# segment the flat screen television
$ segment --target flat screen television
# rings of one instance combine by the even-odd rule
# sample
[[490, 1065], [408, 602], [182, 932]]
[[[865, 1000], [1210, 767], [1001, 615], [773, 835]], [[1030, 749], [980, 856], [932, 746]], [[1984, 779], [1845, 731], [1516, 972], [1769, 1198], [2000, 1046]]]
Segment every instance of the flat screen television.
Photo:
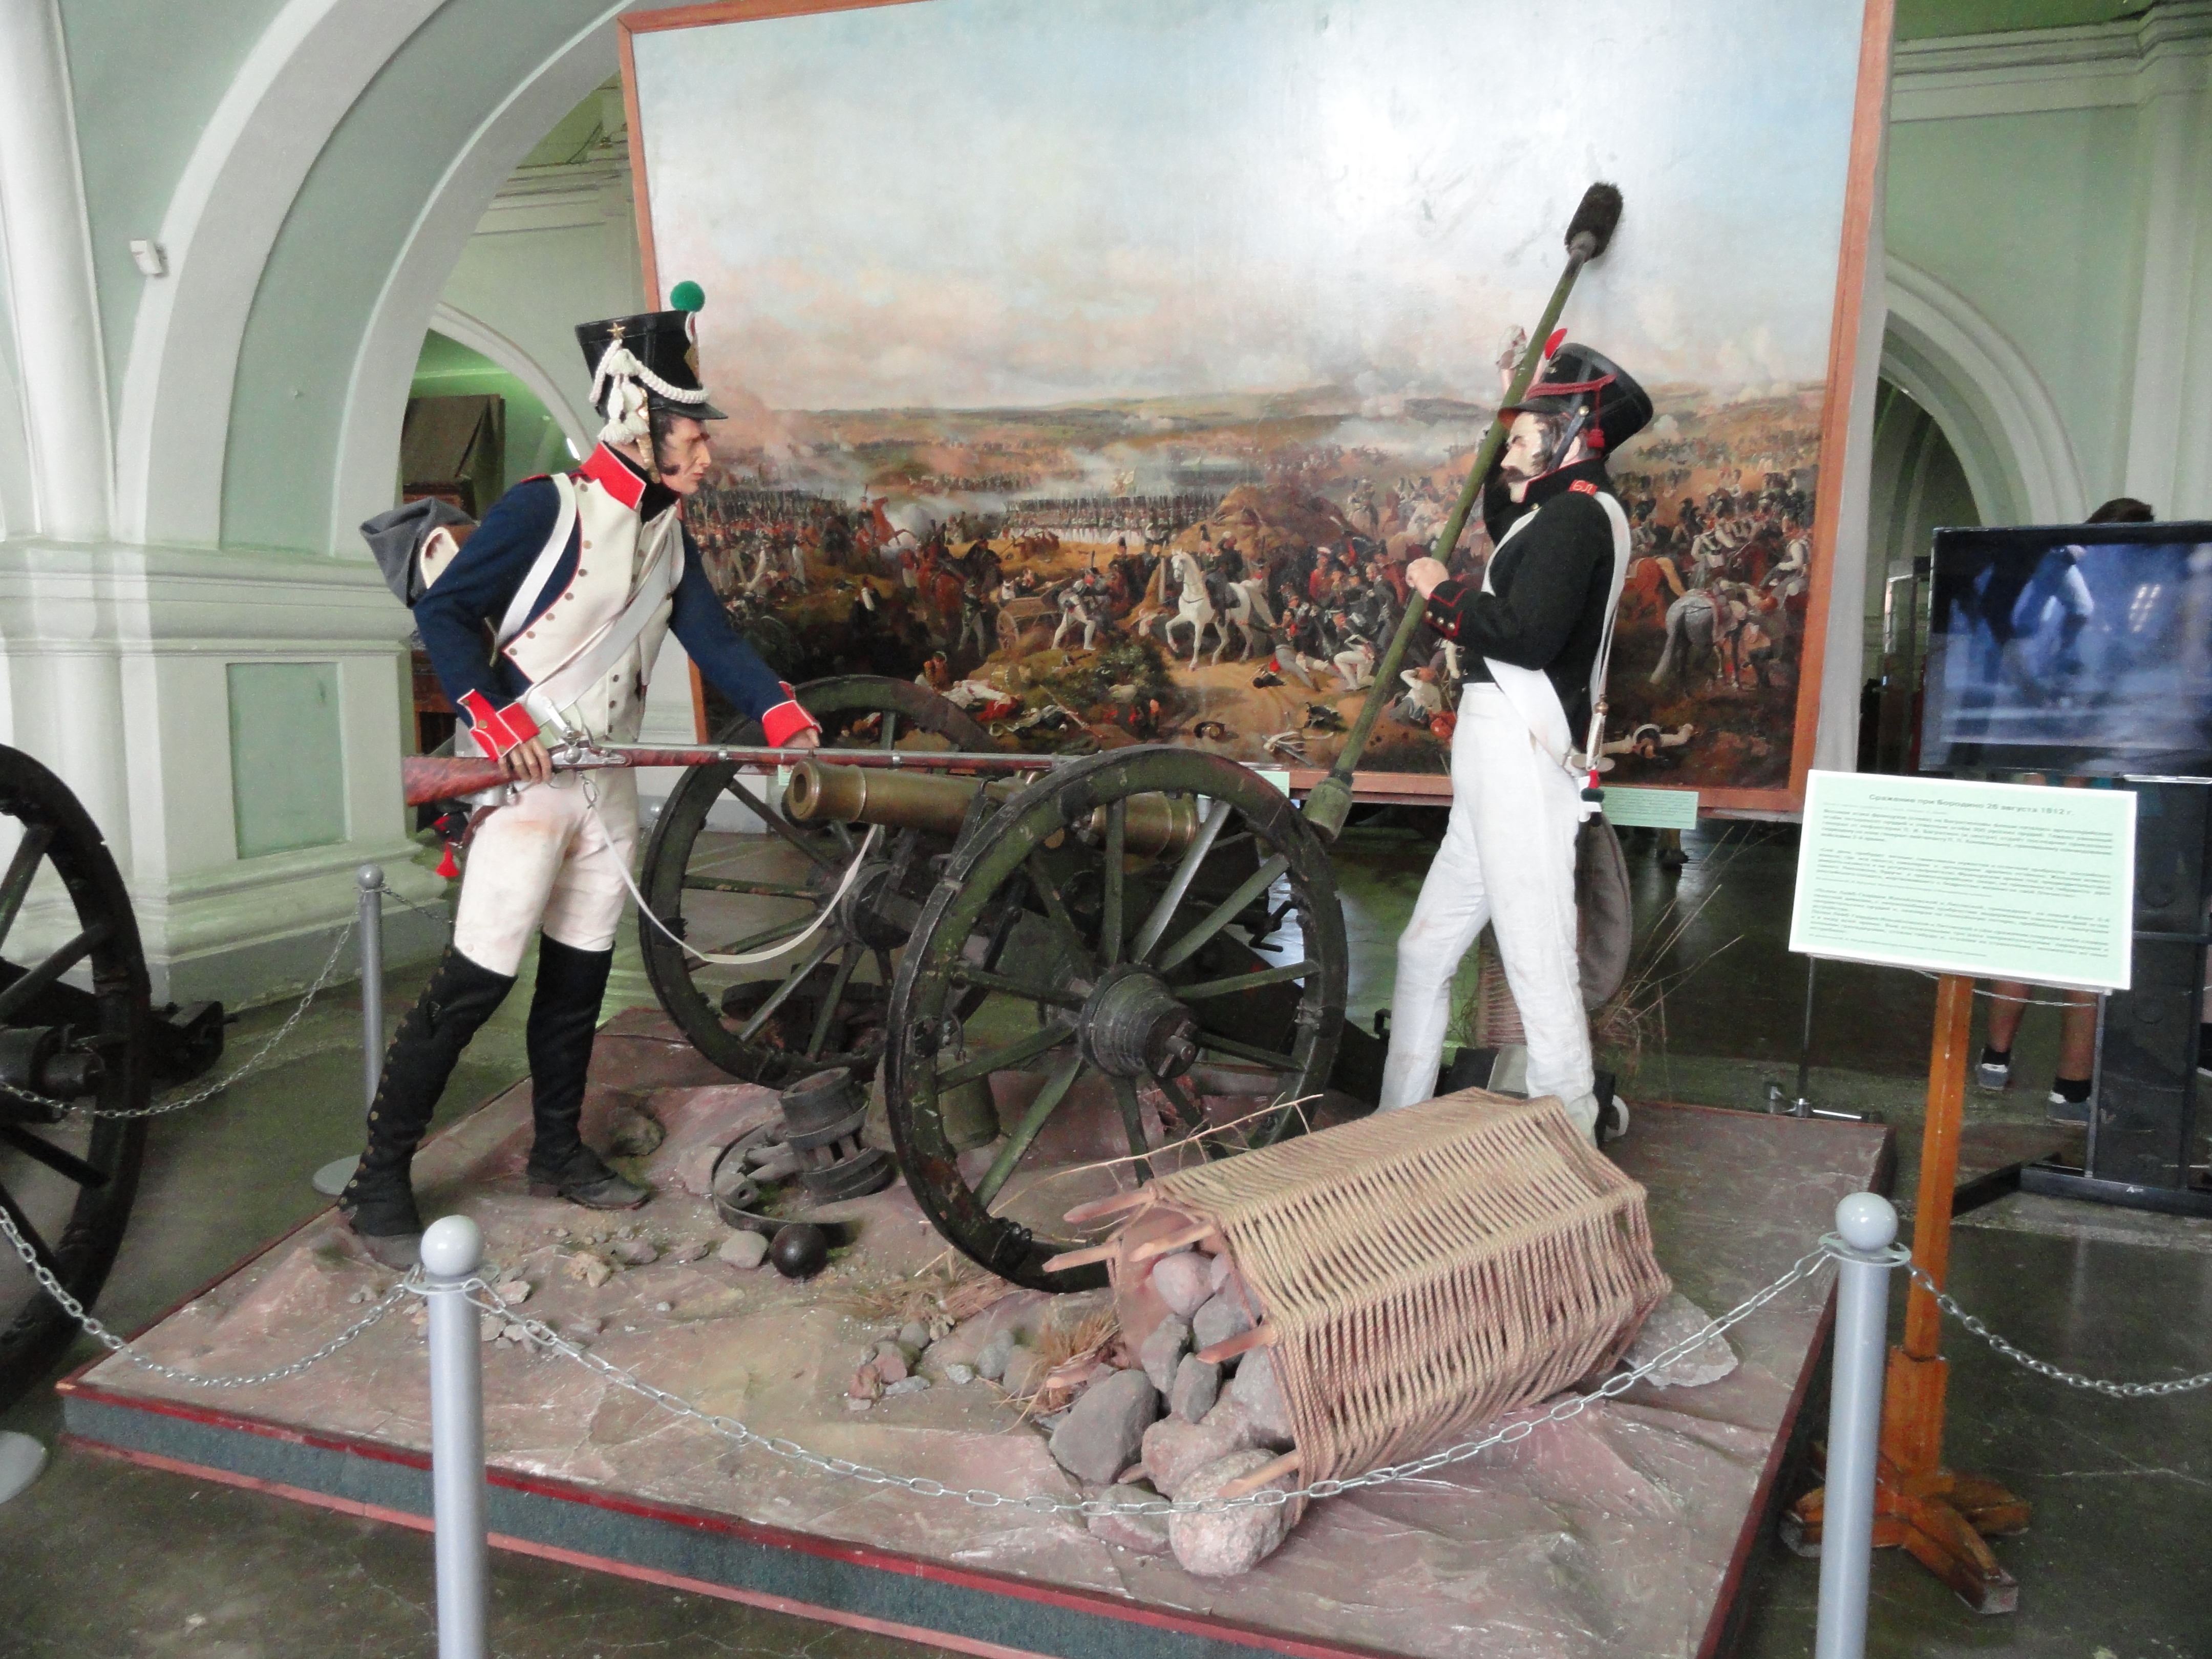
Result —
[[2212, 776], [2212, 523], [2190, 523], [1939, 529], [1933, 538], [1930, 645], [1927, 662], [1919, 763], [1922, 770]]

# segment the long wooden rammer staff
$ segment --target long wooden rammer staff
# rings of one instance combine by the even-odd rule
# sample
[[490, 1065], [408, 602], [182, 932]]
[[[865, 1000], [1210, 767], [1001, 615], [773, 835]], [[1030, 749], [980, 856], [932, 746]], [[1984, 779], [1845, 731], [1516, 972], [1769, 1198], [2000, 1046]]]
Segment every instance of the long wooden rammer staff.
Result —
[[[882, 750], [817, 750], [801, 754], [764, 747], [711, 746], [672, 749], [625, 744], [575, 745], [555, 750], [552, 763], [559, 769], [615, 767], [682, 767], [718, 763], [772, 768], [803, 758], [845, 765], [968, 774], [1050, 769], [1059, 761], [1048, 756]], [[1622, 213], [1622, 194], [1611, 184], [1595, 183], [1587, 189], [1566, 231], [1567, 262], [1473, 463], [1458, 501], [1434, 544], [1432, 556], [1447, 564], [1507, 433], [1504, 412], [1523, 398], [1543, 362], [1546, 344], [1583, 266], [1604, 253]], [[1410, 603], [1376, 669], [1368, 696], [1331, 771], [1311, 790], [1302, 815], [1310, 826], [1331, 841], [1340, 831], [1352, 803], [1353, 774], [1425, 612], [1420, 603]], [[507, 781], [497, 761], [409, 757], [402, 761], [404, 799], [410, 806], [459, 799], [495, 787]]]
[[[1586, 190], [1566, 231], [1567, 261], [1471, 466], [1455, 507], [1433, 544], [1431, 557], [1449, 565], [1465, 525], [1508, 433], [1506, 412], [1522, 400], [1541, 366], [1552, 332], [1583, 267], [1604, 252], [1623, 213], [1622, 194], [1614, 185], [1599, 181]], [[1368, 695], [1331, 770], [1309, 793], [1302, 816], [1308, 827], [1333, 841], [1340, 830], [1353, 803], [1354, 771], [1399, 675], [1403, 659], [1425, 616], [1425, 606], [1417, 596], [1410, 599], [1376, 671]]]

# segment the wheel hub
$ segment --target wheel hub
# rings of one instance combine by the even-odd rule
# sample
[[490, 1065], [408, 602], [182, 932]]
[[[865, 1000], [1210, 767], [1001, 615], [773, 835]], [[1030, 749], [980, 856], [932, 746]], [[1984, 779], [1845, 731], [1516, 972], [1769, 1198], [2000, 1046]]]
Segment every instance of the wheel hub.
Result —
[[[897, 891], [893, 865], [887, 860], [872, 860], [862, 870], [841, 902], [837, 923], [848, 937], [857, 939], [871, 948], [890, 950], [903, 945], [912, 925], [915, 906]], [[828, 878], [833, 884], [842, 873]]]
[[1085, 1058], [1104, 1073], [1117, 1078], [1180, 1077], [1197, 1060], [1199, 1024], [1194, 1015], [1177, 1000], [1162, 976], [1150, 969], [1126, 964], [1109, 971], [1091, 992], [1079, 1016], [1079, 1042]]

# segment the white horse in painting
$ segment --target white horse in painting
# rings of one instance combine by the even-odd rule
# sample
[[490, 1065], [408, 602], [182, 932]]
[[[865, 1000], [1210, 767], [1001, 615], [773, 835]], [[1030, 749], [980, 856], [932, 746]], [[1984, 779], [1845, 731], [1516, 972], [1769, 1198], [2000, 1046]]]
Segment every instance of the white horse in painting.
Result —
[[1165, 574], [1169, 580], [1181, 586], [1177, 614], [1164, 622], [1163, 631], [1170, 652], [1176, 650], [1173, 632], [1178, 626], [1188, 624], [1193, 629], [1191, 669], [1195, 672], [1203, 634], [1218, 615], [1207, 591], [1201, 566], [1194, 556], [1180, 550], [1170, 553]]
[[1177, 614], [1165, 622], [1163, 631], [1171, 651], [1176, 648], [1173, 635], [1176, 628], [1188, 623], [1193, 629], [1191, 669], [1196, 669], [1204, 631], [1210, 623], [1217, 629], [1217, 646], [1209, 661], [1218, 666], [1233, 628], [1243, 647], [1240, 660], [1249, 660], [1254, 653], [1255, 626], [1272, 630], [1277, 624], [1265, 598], [1265, 583], [1256, 578], [1224, 584], [1227, 611], [1218, 610], [1207, 589], [1203, 569], [1194, 555], [1179, 550], [1170, 555], [1166, 574], [1181, 587]]

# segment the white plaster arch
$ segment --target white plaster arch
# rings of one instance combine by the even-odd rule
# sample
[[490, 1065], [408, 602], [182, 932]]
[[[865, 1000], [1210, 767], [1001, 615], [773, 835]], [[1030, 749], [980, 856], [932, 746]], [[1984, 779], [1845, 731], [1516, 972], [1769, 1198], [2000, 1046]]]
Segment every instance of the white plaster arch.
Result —
[[1885, 262], [1888, 315], [1881, 368], [1941, 423], [1960, 459], [1985, 523], [2078, 523], [2088, 509], [2080, 467], [2056, 402], [2019, 349], [1964, 297], [1927, 273], [1892, 255]]
[[295, 197], [332, 132], [374, 78], [444, 0], [289, 0], [254, 44], [202, 132], [164, 214], [159, 234], [169, 258], [170, 275], [147, 282], [136, 315], [118, 404], [116, 532], [122, 540], [212, 546], [220, 542], [225, 459], [239, 352], [264, 268]]
[[591, 445], [584, 422], [551, 374], [521, 347], [485, 323], [441, 300], [435, 306], [428, 326], [489, 360], [522, 382], [552, 415], [577, 455], [588, 453]]
[[[351, 553], [359, 548], [356, 526], [392, 503], [392, 471], [410, 388], [423, 334], [432, 326], [441, 292], [485, 210], [512, 170], [557, 120], [604, 81], [615, 53], [613, 19], [627, 7], [617, 3], [575, 34], [486, 116], [448, 167], [415, 222], [383, 285], [355, 356], [345, 398], [336, 458], [328, 544], [332, 552]], [[565, 398], [547, 406], [568, 410]]]

